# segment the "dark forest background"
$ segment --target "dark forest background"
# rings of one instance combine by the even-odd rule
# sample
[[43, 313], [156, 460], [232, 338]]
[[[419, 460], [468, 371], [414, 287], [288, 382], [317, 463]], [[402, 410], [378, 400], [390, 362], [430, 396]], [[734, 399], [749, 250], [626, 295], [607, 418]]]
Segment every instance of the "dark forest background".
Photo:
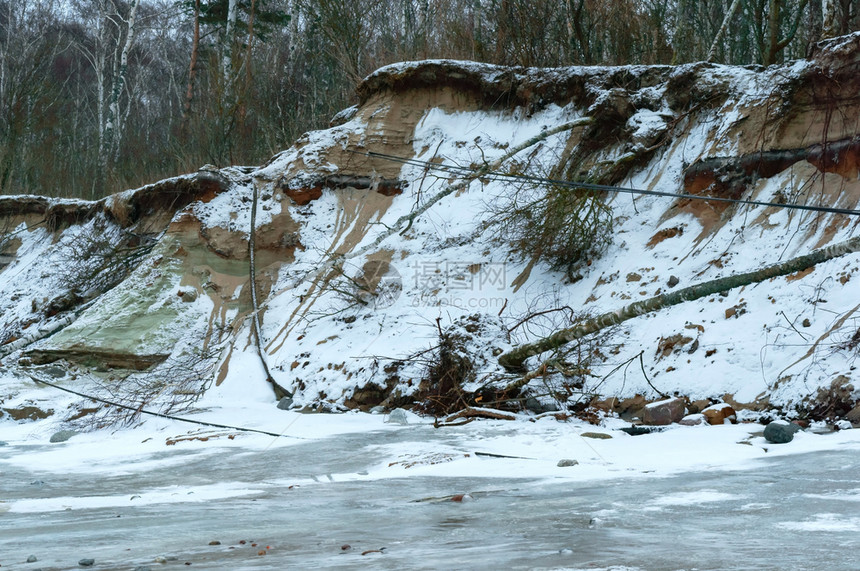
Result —
[[34, 194], [94, 198], [196, 169], [203, 165], [259, 164], [290, 144], [305, 131], [326, 126], [333, 114], [355, 102], [354, 88], [365, 75], [390, 62], [432, 58], [453, 58], [523, 66], [674, 64], [703, 60], [732, 64], [772, 64], [805, 56], [816, 41], [860, 29], [860, 0], [181, 0], [0, 0], [0, 194]]

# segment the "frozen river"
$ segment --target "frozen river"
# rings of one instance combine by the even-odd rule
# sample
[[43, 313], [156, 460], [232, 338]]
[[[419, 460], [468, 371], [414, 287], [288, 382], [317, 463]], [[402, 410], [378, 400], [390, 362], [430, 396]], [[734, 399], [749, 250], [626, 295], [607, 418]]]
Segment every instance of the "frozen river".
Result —
[[[26, 445], [0, 447], [0, 564], [3, 569], [78, 569], [79, 559], [94, 558], [94, 569], [179, 568], [223, 569], [559, 569], [563, 568], [706, 569], [860, 569], [860, 459], [856, 450], [829, 451], [761, 459], [751, 470], [690, 472], [665, 478], [643, 475], [585, 482], [497, 474], [504, 460], [480, 456], [487, 478], [418, 475], [377, 479], [366, 471], [384, 461], [388, 447], [416, 437], [446, 446], [453, 432], [418, 426], [413, 430], [360, 433], [269, 449], [165, 447], [130, 470], [64, 471], [29, 469], [8, 460]], [[458, 502], [444, 498], [468, 492], [472, 501]], [[56, 444], [28, 445], [31, 455]], [[24, 563], [32, 553], [39, 561]]]

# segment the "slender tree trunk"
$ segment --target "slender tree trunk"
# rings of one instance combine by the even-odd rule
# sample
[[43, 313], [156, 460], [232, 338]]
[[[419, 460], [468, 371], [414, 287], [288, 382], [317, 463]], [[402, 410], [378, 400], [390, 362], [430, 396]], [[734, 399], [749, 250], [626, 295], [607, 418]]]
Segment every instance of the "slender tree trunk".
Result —
[[186, 129], [190, 120], [191, 110], [193, 100], [194, 88], [194, 84], [197, 67], [197, 62], [199, 49], [200, 31], [200, 24], [199, 20], [200, 12], [200, 0], [195, 0], [194, 13], [194, 22], [191, 53], [187, 86], [183, 115]]
[[769, 0], [768, 21], [768, 30], [767, 53], [762, 64], [769, 65], [776, 63], [777, 47], [779, 42], [780, 20], [781, 11], [783, 0]]
[[672, 42], [673, 54], [673, 64], [681, 63], [689, 60], [689, 53], [688, 37], [691, 24], [689, 21], [689, 4], [696, 0], [677, 0], [676, 17]]
[[838, 35], [837, 0], [822, 0], [822, 39], [834, 37]]
[[225, 92], [229, 102], [232, 95], [233, 72], [232, 74], [235, 40], [235, 30], [238, 17], [238, 0], [229, 0], [224, 43], [222, 59], [222, 72], [225, 88]]
[[247, 108], [247, 97], [251, 90], [252, 76], [252, 61], [254, 37], [255, 12], [256, 4], [256, 0], [251, 0], [250, 12], [247, 31], [248, 37], [244, 61], [245, 71], [245, 76], [244, 83], [240, 98], [239, 113], [240, 128], [244, 128], [244, 124]]
[[568, 25], [578, 45], [581, 59], [578, 63], [591, 66], [592, 60], [587, 38], [584, 29], [583, 21], [585, 8], [584, 4], [586, 0], [568, 0]]
[[106, 106], [106, 84], [108, 80], [106, 67], [107, 55], [107, 13], [105, 3], [101, 2], [99, 7], [98, 20], [98, 33], [92, 61], [96, 77], [97, 99], [98, 145], [98, 163], [95, 184], [96, 193], [100, 194], [104, 193], [109, 163], [107, 149], [105, 128]]
[[118, 158], [122, 136], [122, 123], [120, 109], [120, 101], [122, 93], [126, 86], [126, 79], [128, 68], [128, 57], [134, 42], [136, 30], [136, 16], [141, 0], [134, 0], [130, 7], [129, 14], [126, 24], [126, 35], [124, 43], [118, 40], [119, 61], [113, 79], [105, 133], [106, 144], [110, 146], [110, 154], [113, 161]]
[[583, 322], [574, 327], [558, 331], [549, 336], [534, 342], [522, 345], [500, 356], [499, 363], [505, 368], [513, 371], [522, 370], [523, 362], [528, 358], [559, 347], [609, 326], [615, 325], [644, 314], [739, 287], [804, 270], [824, 261], [851, 253], [860, 251], [860, 236], [847, 241], [832, 245], [799, 257], [755, 271], [722, 278], [700, 284], [631, 304], [616, 311], [606, 313]]
[[822, 0], [809, 0], [808, 33], [808, 42], [805, 53], [807, 57], [811, 57], [813, 45], [822, 39], [823, 25], [823, 9]]
[[707, 60], [709, 62], [713, 62], [716, 57], [716, 53], [718, 49], [723, 37], [735, 14], [741, 6], [741, 0], [733, 0], [733, 1], [712, 43], [708, 53]]

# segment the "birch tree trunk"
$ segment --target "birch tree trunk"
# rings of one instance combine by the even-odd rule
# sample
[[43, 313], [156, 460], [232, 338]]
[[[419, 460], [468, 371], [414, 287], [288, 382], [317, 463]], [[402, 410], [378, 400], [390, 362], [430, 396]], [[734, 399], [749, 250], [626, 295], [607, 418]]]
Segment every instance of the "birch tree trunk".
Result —
[[822, 0], [822, 31], [821, 38], [825, 39], [834, 37], [838, 35], [837, 10], [837, 4], [836, 0]]
[[229, 0], [228, 7], [226, 26], [222, 58], [222, 73], [224, 84], [224, 91], [227, 101], [231, 101], [233, 89], [233, 59], [234, 53], [236, 25], [238, 17], [238, 0]]
[[129, 54], [133, 45], [136, 31], [136, 15], [141, 0], [134, 0], [129, 9], [129, 15], [126, 21], [126, 29], [125, 40], [122, 41], [121, 29], [118, 35], [117, 49], [119, 53], [118, 64], [115, 69], [108, 108], [108, 114], [105, 127], [105, 142], [109, 147], [108, 151], [113, 162], [117, 161], [122, 137], [122, 125], [120, 109], [120, 101], [122, 93], [125, 88]]
[[194, 89], [194, 84], [197, 67], [197, 61], [199, 49], [200, 31], [200, 0], [195, 0], [194, 11], [194, 16], [193, 33], [187, 87], [185, 100], [183, 110], [183, 116], [186, 128], [187, 128], [190, 118]]
[[87, 54], [96, 76], [98, 137], [98, 161], [96, 187], [97, 193], [103, 193], [105, 185], [108, 166], [108, 159], [105, 128], [106, 106], [106, 99], [105, 95], [107, 78], [107, 8], [105, 0], [100, 0], [98, 4], [98, 11], [96, 15], [97, 31], [96, 43], [91, 54]]
[[708, 53], [707, 60], [709, 62], [713, 62], [720, 43], [730, 23], [741, 4], [741, 0], [733, 0], [733, 1], [712, 43]]
[[851, 253], [860, 251], [860, 236], [844, 241], [799, 257], [755, 271], [726, 277], [657, 296], [638, 302], [584, 321], [574, 327], [560, 330], [547, 337], [534, 342], [522, 345], [500, 356], [499, 363], [508, 371], [522, 371], [524, 360], [561, 346], [607, 327], [616, 325], [644, 314], [732, 289], [804, 270], [825, 261]]

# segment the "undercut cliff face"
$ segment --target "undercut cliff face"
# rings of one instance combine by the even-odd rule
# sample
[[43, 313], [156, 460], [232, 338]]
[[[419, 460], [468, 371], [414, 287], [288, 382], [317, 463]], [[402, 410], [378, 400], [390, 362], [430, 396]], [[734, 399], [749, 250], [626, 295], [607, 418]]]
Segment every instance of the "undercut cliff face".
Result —
[[[540, 370], [517, 391], [504, 390], [524, 374], [500, 367], [498, 355], [585, 319], [662, 293], [771, 265], [858, 236], [859, 214], [784, 208], [793, 205], [858, 210], [860, 201], [860, 34], [822, 42], [810, 59], [766, 68], [706, 64], [544, 69], [508, 68], [470, 62], [426, 61], [391, 65], [369, 76], [358, 88], [358, 104], [337, 115], [328, 129], [308, 133], [261, 167], [210, 168], [93, 202], [24, 196], [0, 197], [0, 357], [6, 370], [22, 378], [49, 370], [70, 386], [146, 387], [153, 407], [190, 391], [217, 391], [225, 384], [246, 387], [251, 398], [274, 398], [271, 381], [291, 392], [293, 405], [311, 410], [411, 406], [437, 415], [472, 404], [514, 409], [528, 402], [580, 410], [589, 403], [676, 394], [697, 401], [729, 399], [737, 407], [799, 409], [821, 415], [850, 412], [857, 403], [860, 255], [850, 253], [788, 276], [763, 281], [650, 313], [526, 362], [526, 370]], [[559, 211], [541, 204], [571, 205], [546, 189], [599, 201], [611, 222], [610, 243], [563, 264], [548, 261], [540, 242], [526, 250], [501, 224]], [[671, 196], [565, 187], [542, 178], [685, 195]], [[761, 203], [714, 202], [696, 198], [715, 197]], [[642, 357], [636, 373], [621, 366]], [[260, 319], [260, 339], [254, 334], [254, 315]], [[826, 408], [837, 393], [840, 406]]]

